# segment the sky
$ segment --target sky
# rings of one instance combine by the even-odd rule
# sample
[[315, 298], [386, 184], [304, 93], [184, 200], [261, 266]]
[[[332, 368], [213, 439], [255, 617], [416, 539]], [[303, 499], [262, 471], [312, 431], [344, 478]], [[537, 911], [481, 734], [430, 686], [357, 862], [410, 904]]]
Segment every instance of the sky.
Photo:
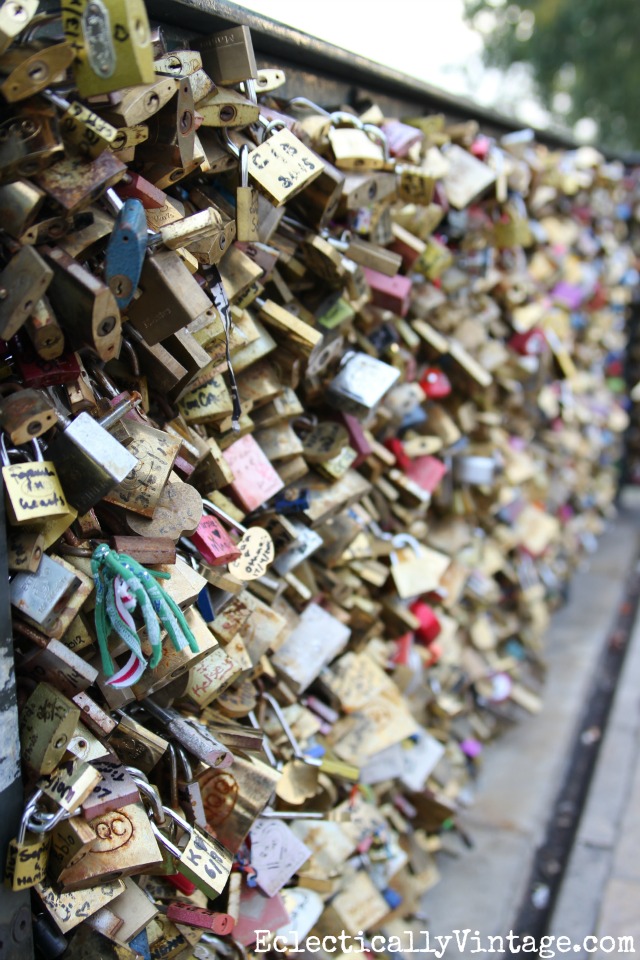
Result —
[[544, 127], [549, 119], [547, 112], [535, 101], [527, 75], [505, 83], [499, 70], [485, 68], [481, 62], [482, 36], [463, 21], [463, 0], [393, 0], [392, 5], [362, 0], [320, 0], [304, 3], [299, 0], [240, 0], [242, 6], [454, 93], [517, 116], [525, 124]]

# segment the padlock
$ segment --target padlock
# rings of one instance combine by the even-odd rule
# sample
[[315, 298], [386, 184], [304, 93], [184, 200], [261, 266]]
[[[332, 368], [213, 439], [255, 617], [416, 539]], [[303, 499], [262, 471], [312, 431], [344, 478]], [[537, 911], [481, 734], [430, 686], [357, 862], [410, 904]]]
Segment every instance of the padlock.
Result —
[[211, 767], [225, 769], [233, 764], [234, 760], [233, 754], [229, 751], [207, 731], [204, 726], [191, 718], [182, 717], [175, 709], [161, 707], [147, 696], [143, 702], [145, 709], [165, 726], [171, 736], [179, 742], [186, 750]]
[[258, 121], [259, 115], [258, 105], [230, 88], [218, 88], [214, 86], [212, 91], [203, 98], [198, 100], [196, 106], [197, 112], [203, 118], [202, 123], [203, 127], [223, 128], [232, 127], [245, 127]]
[[132, 198], [124, 201], [119, 211], [107, 246], [104, 273], [105, 280], [121, 311], [125, 311], [136, 293], [147, 248], [147, 227], [144, 207], [139, 199]]
[[0, 287], [7, 292], [0, 302], [0, 337], [8, 341], [20, 328], [34, 310], [37, 302], [47, 290], [53, 278], [53, 272], [38, 253], [30, 247], [21, 247], [0, 274]]
[[191, 75], [202, 69], [202, 58], [198, 50], [176, 50], [168, 54], [154, 60], [154, 72], [158, 75], [165, 75], [179, 78]]
[[22, 755], [23, 761], [29, 770], [38, 775], [51, 773], [63, 757], [74, 732], [81, 712], [70, 700], [49, 684], [40, 682], [21, 711], [20, 720], [20, 731]]
[[0, 54], [4, 53], [18, 35], [28, 27], [37, 10], [38, 4], [37, 0], [26, 0], [20, 3], [5, 3], [0, 10]]
[[162, 855], [154, 836], [153, 828], [142, 802], [136, 802], [94, 817], [89, 824], [97, 837], [90, 849], [80, 860], [64, 867], [57, 880], [65, 892], [84, 890], [116, 880], [124, 876], [150, 871], [162, 862]]
[[[124, 892], [124, 884], [121, 880], [105, 881], [89, 889], [82, 889], [78, 892], [73, 891], [60, 893], [46, 880], [36, 884], [35, 889], [47, 911], [60, 931], [66, 933], [73, 929]], [[104, 940], [100, 938], [101, 945]]]
[[344, 356], [342, 368], [329, 384], [327, 396], [332, 405], [359, 418], [365, 418], [401, 376], [399, 371], [375, 358], [362, 353], [351, 354]]
[[68, 602], [81, 585], [80, 579], [65, 566], [45, 554], [42, 558], [38, 570], [34, 573], [21, 572], [15, 575], [10, 584], [10, 598], [12, 604], [39, 628], [45, 631], [54, 627], [58, 622], [61, 612], [66, 609]]
[[13, 182], [0, 186], [0, 199], [3, 211], [4, 228], [15, 240], [19, 240], [37, 218], [46, 197], [45, 193], [29, 181], [22, 179], [17, 179]]
[[42, 791], [38, 789], [27, 803], [21, 817], [18, 837], [9, 842], [5, 870], [5, 885], [16, 891], [34, 886], [45, 879], [48, 856], [50, 837], [42, 825], [33, 819]]
[[153, 56], [150, 30], [145, 6], [142, 0], [127, 2], [123, 0], [100, 0], [99, 4], [90, 0], [73, 0], [63, 11], [63, 25], [65, 36], [73, 49], [74, 57], [73, 67], [75, 82], [81, 95], [87, 97], [141, 84], [151, 84], [154, 79]]
[[16, 531], [8, 537], [8, 567], [10, 572], [17, 572], [24, 571], [33, 573], [37, 571], [43, 555], [44, 545], [44, 535], [40, 532], [28, 530]]
[[70, 217], [84, 210], [105, 191], [120, 181], [126, 175], [126, 167], [112, 151], [105, 151], [93, 160], [66, 157], [57, 161], [51, 166], [40, 172], [36, 179], [38, 186], [46, 192], [50, 200], [58, 206], [66, 217]]
[[212, 899], [216, 898], [222, 891], [226, 885], [233, 861], [232, 855], [220, 842], [196, 825], [191, 825], [170, 808], [163, 806], [164, 812], [170, 820], [176, 822], [185, 832], [188, 839], [184, 849], [180, 849], [166, 837], [155, 822], [151, 824], [153, 832], [162, 845], [170, 852], [175, 859], [178, 870], [194, 883]]
[[103, 501], [121, 506], [128, 510], [146, 517], [153, 517], [174, 464], [179, 448], [179, 442], [167, 434], [144, 423], [131, 420], [127, 422], [127, 428], [131, 438], [126, 447], [128, 453], [137, 458], [137, 463], [133, 470], [112, 490], [105, 494]]
[[95, 350], [101, 360], [107, 361], [119, 355], [121, 338], [121, 322], [120, 313], [114, 296], [110, 289], [59, 247], [44, 246], [42, 250], [47, 264], [54, 270], [49, 294], [52, 304], [57, 313], [65, 316], [65, 329], [71, 338], [73, 347], [88, 346]]
[[69, 815], [82, 805], [101, 779], [101, 775], [94, 765], [76, 758], [62, 761], [53, 773], [41, 777], [37, 785], [44, 795], [64, 809]]
[[88, 852], [97, 838], [96, 833], [82, 816], [72, 816], [63, 820], [52, 829], [48, 866], [50, 875], [56, 879], [64, 867], [76, 863]]
[[86, 157], [96, 158], [106, 149], [116, 149], [121, 140], [118, 130], [97, 114], [77, 101], [70, 102], [50, 91], [45, 91], [46, 99], [63, 112], [60, 122], [60, 129], [64, 142], [71, 145], [71, 152]]
[[203, 38], [198, 38], [197, 47], [201, 54], [203, 68], [215, 83], [228, 86], [256, 77], [258, 72], [250, 31], [247, 26], [232, 26]]
[[0, 182], [7, 182], [19, 176], [31, 177], [65, 154], [59, 135], [54, 111], [35, 110], [25, 108], [19, 115], [5, 120], [0, 126]]
[[127, 314], [130, 324], [141, 334], [149, 345], [153, 346], [198, 318], [211, 307], [211, 302], [175, 252], [171, 250], [159, 250], [146, 258], [140, 278], [141, 295], [128, 305]]
[[238, 240], [244, 242], [253, 242], [259, 240], [258, 197], [256, 192], [249, 184], [249, 149], [246, 144], [241, 147], [239, 152], [240, 166], [240, 183], [236, 190], [236, 235]]
[[0, 93], [10, 103], [20, 101], [35, 95], [51, 84], [60, 74], [64, 74], [73, 61], [73, 51], [69, 43], [49, 43], [45, 41], [33, 41], [29, 43], [14, 47], [4, 54], [0, 62], [0, 72], [6, 76], [0, 86]]
[[84, 513], [96, 504], [131, 472], [138, 464], [138, 460], [110, 435], [107, 428], [109, 424], [116, 422], [139, 401], [139, 395], [134, 395], [131, 399], [122, 401], [100, 420], [95, 420], [86, 413], [80, 413], [72, 422], [58, 413], [63, 427], [49, 445], [48, 453], [59, 470], [68, 500], [79, 512]]
[[185, 817], [190, 824], [194, 824], [205, 830], [207, 826], [199, 780], [194, 777], [192, 768], [185, 750], [180, 744], [171, 744], [169, 749], [173, 748], [180, 773], [176, 772], [176, 785], [179, 802], [184, 812]]
[[[4, 434], [0, 438], [0, 453], [3, 464], [2, 471], [10, 522], [17, 526], [41, 526], [49, 519], [67, 517], [70, 525], [73, 519], [72, 513], [53, 461], [44, 461], [38, 441], [34, 438], [30, 443], [36, 459], [20, 463], [10, 463], [10, 451], [7, 451]], [[16, 451], [21, 458], [22, 452]]]
[[124, 763], [138, 768], [148, 773], [156, 766], [168, 748], [168, 742], [157, 734], [149, 730], [122, 711], [117, 710], [118, 724], [109, 739], [109, 744]]
[[329, 119], [331, 124], [328, 135], [336, 167], [342, 170], [368, 170], [383, 169], [385, 162], [385, 153], [383, 147], [374, 141], [370, 130], [365, 129], [365, 125], [356, 116], [343, 112], [338, 112], [331, 115]]
[[258, 190], [264, 194], [274, 206], [279, 207], [300, 192], [323, 172], [323, 161], [285, 128], [278, 132], [267, 136], [258, 147], [249, 154], [249, 175], [255, 183]]
[[45, 395], [35, 390], [21, 390], [17, 385], [7, 384], [0, 386], [0, 427], [8, 436], [11, 443], [18, 446], [40, 436], [52, 427], [56, 421], [54, 410]]
[[[205, 563], [214, 566], [224, 565], [240, 558], [240, 552], [236, 543], [230, 538], [221, 522], [216, 517], [205, 513], [200, 522], [197, 529], [190, 539]], [[209, 504], [203, 500], [205, 507]]]

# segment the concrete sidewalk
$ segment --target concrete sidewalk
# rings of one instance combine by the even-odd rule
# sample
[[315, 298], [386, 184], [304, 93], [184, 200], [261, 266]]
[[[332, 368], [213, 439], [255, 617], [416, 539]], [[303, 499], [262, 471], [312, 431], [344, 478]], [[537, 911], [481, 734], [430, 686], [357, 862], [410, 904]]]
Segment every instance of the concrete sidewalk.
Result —
[[[616, 938], [629, 935], [635, 938], [636, 950], [640, 950], [640, 617], [635, 624], [588, 798], [550, 928], [550, 934], [570, 936], [575, 943], [590, 935]], [[585, 951], [575, 952], [577, 958], [618, 956], [617, 950], [612, 953], [601, 952], [589, 954]]]
[[[543, 840], [545, 828], [565, 774], [568, 758], [603, 645], [616, 615], [629, 570], [637, 553], [640, 521], [640, 503], [632, 496], [630, 505], [611, 522], [587, 568], [574, 577], [568, 604], [553, 617], [546, 644], [548, 672], [544, 695], [544, 709], [538, 716], [528, 717], [488, 747], [474, 805], [459, 818], [475, 846], [457, 858], [439, 857], [442, 881], [425, 895], [424, 910], [431, 935], [446, 935], [456, 928], [478, 930], [482, 936], [504, 934], [512, 928], [526, 889], [535, 852]], [[565, 887], [553, 921], [558, 933], [578, 938], [577, 929], [592, 933], [594, 924], [609, 925], [628, 923], [625, 910], [633, 912], [640, 950], [640, 842], [634, 855], [628, 848], [634, 837], [640, 841], [640, 801], [640, 768], [633, 774], [640, 726], [639, 695], [635, 696], [634, 677], [640, 675], [640, 627], [636, 626], [615, 708], [593, 787], [593, 813], [583, 819], [586, 832], [573, 852], [595, 860], [578, 862], [573, 877], [573, 857]], [[628, 843], [621, 838], [621, 850], [616, 854], [619, 834], [617, 827], [627, 815]], [[617, 867], [606, 867], [598, 859], [605, 844]], [[594, 881], [597, 866], [606, 897], [598, 913], [599, 887]], [[583, 883], [579, 891], [568, 889], [573, 881]], [[624, 898], [620, 896], [619, 883], [628, 884]], [[636, 818], [625, 810], [635, 802]], [[455, 948], [445, 955], [459, 955]]]

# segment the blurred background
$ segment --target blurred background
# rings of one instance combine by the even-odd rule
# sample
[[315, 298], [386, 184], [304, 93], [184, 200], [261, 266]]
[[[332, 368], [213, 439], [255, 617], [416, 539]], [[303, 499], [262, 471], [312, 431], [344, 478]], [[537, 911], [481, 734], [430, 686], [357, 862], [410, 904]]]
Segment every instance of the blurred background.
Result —
[[419, 79], [504, 112], [526, 125], [553, 127], [570, 132], [581, 142], [601, 144], [616, 150], [640, 150], [640, 114], [635, 106], [640, 82], [640, 59], [637, 55], [637, 39], [640, 34], [640, 4], [635, 0], [536, 0], [514, 3], [504, 0], [393, 0], [393, 17], [388, 6], [357, 0], [323, 0], [321, 6], [290, 0], [246, 0], [245, 7]]

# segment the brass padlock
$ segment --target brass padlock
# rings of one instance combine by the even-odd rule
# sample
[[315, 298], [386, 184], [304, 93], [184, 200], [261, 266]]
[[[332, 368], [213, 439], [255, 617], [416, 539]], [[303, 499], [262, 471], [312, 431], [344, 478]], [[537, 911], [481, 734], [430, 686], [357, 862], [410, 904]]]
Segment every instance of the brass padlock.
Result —
[[116, 504], [143, 516], [153, 516], [179, 451], [180, 444], [167, 434], [144, 423], [129, 420], [126, 425], [132, 438], [127, 445], [127, 451], [137, 458], [138, 464], [114, 489], [106, 494], [104, 498], [106, 502]]
[[13, 182], [0, 186], [0, 201], [2, 205], [4, 228], [14, 239], [19, 240], [26, 231], [36, 220], [46, 196], [44, 192], [28, 181], [23, 179], [18, 179]]
[[6, 292], [0, 303], [0, 337], [7, 340], [14, 336], [34, 310], [38, 301], [45, 293], [53, 278], [52, 270], [32, 247], [27, 246], [21, 248], [6, 266], [0, 274], [0, 287]]
[[64, 149], [59, 136], [57, 120], [53, 110], [32, 109], [26, 106], [18, 116], [7, 119], [0, 126], [0, 183], [10, 181], [20, 176], [32, 177], [64, 155]]
[[71, 146], [71, 153], [77, 152], [80, 156], [95, 158], [108, 148], [113, 150], [121, 148], [124, 139], [118, 130], [108, 122], [78, 101], [70, 102], [59, 96], [49, 92], [46, 98], [63, 112], [60, 121], [60, 129], [64, 142]]
[[38, 93], [55, 81], [61, 73], [63, 76], [73, 59], [73, 50], [68, 43], [49, 43], [45, 41], [34, 41], [28, 44], [14, 47], [0, 58], [0, 72], [6, 77], [0, 84], [0, 92], [8, 102], [21, 101]]
[[245, 143], [239, 150], [240, 170], [240, 183], [236, 190], [236, 232], [237, 240], [244, 242], [253, 242], [259, 240], [258, 196], [256, 192], [249, 184], [249, 148]]
[[75, 81], [81, 96], [91, 96], [141, 84], [150, 84], [155, 80], [150, 29], [145, 6], [142, 0], [71, 0], [63, 9], [63, 26], [65, 35], [73, 50], [75, 57], [73, 65]]
[[47, 683], [39, 683], [25, 704], [20, 715], [20, 731], [22, 758], [28, 769], [36, 775], [51, 773], [63, 757], [80, 718], [80, 710], [54, 687]]
[[197, 47], [201, 54], [203, 68], [216, 84], [226, 86], [257, 77], [257, 66], [250, 31], [246, 26], [236, 25], [198, 40]]
[[29, 25], [37, 10], [40, 0], [20, 0], [20, 2], [9, 2], [3, 3], [0, 9], [0, 54], [4, 53], [19, 34], [23, 32]]
[[141, 801], [101, 814], [88, 822], [97, 837], [89, 851], [78, 861], [65, 866], [59, 875], [59, 883], [65, 891], [85, 890], [99, 884], [104, 884], [124, 876], [150, 871], [162, 862], [162, 855], [154, 836], [153, 828]]
[[211, 307], [211, 302], [174, 250], [159, 250], [146, 258], [140, 279], [141, 295], [128, 305], [127, 314], [130, 324], [143, 336], [146, 342], [153, 347], [203, 314]]
[[[56, 517], [69, 517], [69, 525], [73, 519], [72, 512], [60, 482], [55, 465], [52, 461], [44, 461], [38, 442], [35, 438], [30, 443], [36, 459], [20, 463], [10, 463], [10, 452], [6, 447], [4, 433], [0, 438], [0, 458], [3, 464], [2, 469], [9, 518], [11, 523], [17, 526], [42, 526], [48, 519]], [[16, 451], [19, 456], [24, 456], [20, 451]]]
[[275, 207], [280, 207], [306, 187], [321, 174], [324, 166], [323, 161], [288, 130], [284, 128], [278, 132], [268, 136], [249, 154], [249, 175], [259, 189]]
[[25, 444], [31, 439], [39, 437], [53, 426], [56, 421], [53, 406], [43, 393], [32, 389], [21, 389], [15, 384], [0, 385], [0, 429], [6, 432], [12, 444], [19, 445]]
[[37, 790], [27, 803], [21, 818], [18, 836], [9, 842], [5, 870], [5, 884], [15, 891], [32, 887], [45, 879], [50, 839], [48, 834], [34, 818], [38, 801], [42, 795], [42, 790]]
[[188, 839], [184, 849], [179, 848], [166, 837], [155, 821], [150, 824], [156, 837], [175, 859], [178, 870], [194, 883], [212, 899], [216, 898], [223, 890], [227, 882], [233, 861], [233, 856], [221, 843], [195, 824], [190, 824], [169, 807], [163, 806], [163, 811], [170, 820], [178, 824], [185, 832]]

